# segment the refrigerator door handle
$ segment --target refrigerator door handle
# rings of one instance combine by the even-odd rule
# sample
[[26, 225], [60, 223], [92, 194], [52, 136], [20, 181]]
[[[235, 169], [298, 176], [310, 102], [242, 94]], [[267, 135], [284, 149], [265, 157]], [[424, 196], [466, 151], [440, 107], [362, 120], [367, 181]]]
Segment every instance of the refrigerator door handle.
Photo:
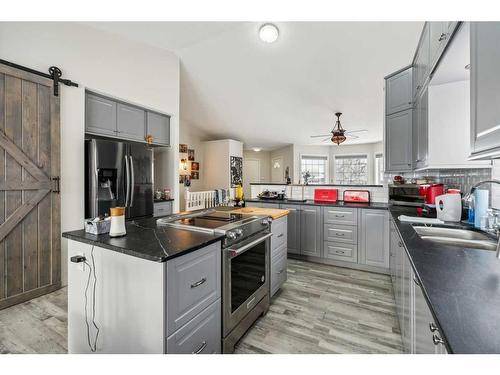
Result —
[[129, 156], [130, 160], [131, 181], [130, 187], [131, 186], [130, 191], [131, 189], [130, 200], [130, 207], [133, 207], [134, 197], [135, 176], [134, 170], [134, 166], [132, 156]]
[[130, 191], [130, 181], [129, 164], [128, 160], [127, 155], [124, 156], [125, 160], [125, 166], [126, 184], [126, 190], [125, 207], [128, 207], [129, 203]]

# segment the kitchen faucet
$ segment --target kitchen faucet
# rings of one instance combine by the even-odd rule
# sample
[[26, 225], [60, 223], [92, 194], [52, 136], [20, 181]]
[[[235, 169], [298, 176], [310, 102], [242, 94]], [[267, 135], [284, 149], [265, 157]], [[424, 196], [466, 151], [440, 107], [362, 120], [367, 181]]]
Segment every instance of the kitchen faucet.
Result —
[[[469, 201], [471, 196], [478, 187], [489, 183], [493, 184], [494, 183], [500, 185], [500, 181], [492, 179], [493, 180], [487, 180], [481, 181], [477, 183], [472, 186], [470, 192], [466, 194], [463, 199], [465, 203]], [[493, 225], [493, 230], [494, 232], [498, 237], [497, 245], [496, 250], [496, 255], [497, 259], [500, 259], [500, 224], [495, 219], [495, 223]]]

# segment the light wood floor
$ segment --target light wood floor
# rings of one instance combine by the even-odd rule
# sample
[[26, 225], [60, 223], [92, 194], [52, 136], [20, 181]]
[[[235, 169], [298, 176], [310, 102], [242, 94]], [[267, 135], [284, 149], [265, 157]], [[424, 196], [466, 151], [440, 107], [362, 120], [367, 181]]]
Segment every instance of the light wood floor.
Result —
[[[266, 316], [259, 319], [239, 344], [235, 353], [402, 353], [402, 346], [396, 314], [391, 282], [388, 276], [336, 267], [305, 262], [289, 259], [288, 280], [272, 301], [270, 309]], [[0, 353], [67, 353], [67, 292], [65, 288], [58, 291], [0, 311]]]

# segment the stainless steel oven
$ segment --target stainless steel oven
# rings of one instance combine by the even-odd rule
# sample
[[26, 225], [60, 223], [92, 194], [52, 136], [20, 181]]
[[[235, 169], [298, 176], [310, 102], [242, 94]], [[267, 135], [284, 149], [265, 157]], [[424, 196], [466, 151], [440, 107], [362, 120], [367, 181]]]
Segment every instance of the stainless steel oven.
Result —
[[223, 256], [223, 349], [225, 353], [234, 351], [234, 346], [253, 323], [258, 316], [263, 314], [267, 311], [269, 304], [269, 268], [270, 238], [273, 234], [265, 230], [225, 248]]

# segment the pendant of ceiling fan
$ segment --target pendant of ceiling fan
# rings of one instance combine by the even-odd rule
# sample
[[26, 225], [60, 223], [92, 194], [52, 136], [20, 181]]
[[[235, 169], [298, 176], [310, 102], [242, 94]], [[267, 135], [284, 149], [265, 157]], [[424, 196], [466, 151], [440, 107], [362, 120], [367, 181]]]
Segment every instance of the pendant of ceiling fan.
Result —
[[330, 134], [318, 135], [314, 135], [310, 137], [313, 138], [326, 137], [322, 142], [329, 140], [334, 143], [338, 145], [346, 141], [347, 137], [350, 137], [356, 139], [360, 137], [352, 134], [352, 133], [359, 132], [366, 132], [366, 129], [351, 131], [346, 131], [342, 126], [340, 122], [340, 116], [343, 114], [340, 112], [336, 112], [335, 115], [337, 119], [333, 128]]

